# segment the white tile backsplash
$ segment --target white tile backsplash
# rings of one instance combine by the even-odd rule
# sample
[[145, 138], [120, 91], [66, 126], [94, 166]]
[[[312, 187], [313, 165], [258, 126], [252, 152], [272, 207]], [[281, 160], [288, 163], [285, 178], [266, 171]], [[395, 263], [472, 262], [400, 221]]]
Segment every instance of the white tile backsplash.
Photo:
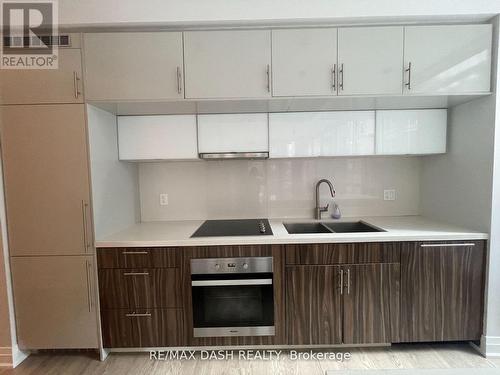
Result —
[[[344, 216], [371, 216], [414, 215], [419, 213], [419, 185], [420, 159], [415, 157], [386, 157], [321, 158], [315, 159], [274, 159], [263, 161], [242, 160], [230, 161], [196, 161], [145, 163], [139, 164], [139, 174], [142, 221], [201, 219], [213, 218], [286, 217], [312, 217], [314, 205], [314, 189], [316, 181], [322, 178], [329, 178], [333, 183], [337, 192], [336, 200], [340, 207]], [[383, 201], [383, 189], [395, 189], [397, 196], [396, 201]], [[159, 193], [168, 193], [170, 203], [166, 206], [159, 206]], [[321, 191], [321, 199], [323, 204], [327, 202], [329, 195], [325, 185]]]

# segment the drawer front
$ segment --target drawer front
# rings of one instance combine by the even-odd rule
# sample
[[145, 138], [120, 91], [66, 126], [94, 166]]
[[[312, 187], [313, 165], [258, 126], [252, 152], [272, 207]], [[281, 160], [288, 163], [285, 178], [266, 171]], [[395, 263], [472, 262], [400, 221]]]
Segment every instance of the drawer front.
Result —
[[99, 274], [100, 296], [101, 309], [130, 308], [174, 308], [181, 307], [182, 303], [181, 282], [180, 272], [178, 268], [166, 268], [162, 269], [100, 269]]
[[400, 243], [396, 242], [378, 243], [349, 243], [325, 244], [284, 245], [285, 253], [286, 265], [320, 265], [378, 263], [400, 263]]
[[401, 242], [369, 242], [367, 243], [356, 243], [354, 249], [350, 251], [348, 263], [357, 263], [361, 264], [368, 263], [400, 263], [401, 257]]
[[136, 347], [154, 347], [181, 346], [186, 344], [186, 339], [184, 329], [184, 315], [182, 310], [178, 309], [154, 309], [146, 310], [111, 309], [101, 311], [103, 342], [105, 348]]
[[354, 244], [303, 244], [299, 245], [288, 245], [284, 246], [285, 250], [285, 260], [287, 265], [304, 264], [304, 265], [315, 264], [340, 264], [348, 262], [348, 256], [354, 249]]
[[98, 268], [161, 268], [178, 267], [180, 264], [180, 252], [178, 248], [97, 248]]

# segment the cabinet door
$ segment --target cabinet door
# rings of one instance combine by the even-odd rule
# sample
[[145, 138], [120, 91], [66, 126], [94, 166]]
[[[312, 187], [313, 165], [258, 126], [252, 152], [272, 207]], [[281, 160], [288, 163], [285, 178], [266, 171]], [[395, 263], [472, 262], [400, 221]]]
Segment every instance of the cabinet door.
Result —
[[289, 345], [338, 344], [342, 343], [342, 324], [340, 286], [340, 266], [292, 266], [286, 268], [286, 315], [287, 339]]
[[186, 76], [185, 80], [186, 98], [241, 98], [270, 97], [271, 93], [270, 81], [271, 47], [271, 40], [270, 31], [264, 30], [251, 30], [249, 31], [196, 31], [184, 33], [184, 49]]
[[53, 257], [11, 257], [11, 265], [16, 319], [17, 337], [19, 346], [23, 349], [98, 348], [98, 333], [95, 296], [97, 289], [94, 284], [94, 264], [91, 256], [57, 256]]
[[482, 334], [485, 256], [484, 251], [484, 243], [480, 241], [466, 241], [459, 243], [427, 243], [417, 242], [404, 244], [402, 249], [401, 268], [401, 341], [406, 342], [479, 340]]
[[405, 94], [459, 93], [490, 92], [491, 55], [492, 39], [492, 26], [487, 23], [482, 25], [415, 26], [405, 27], [405, 40], [404, 63], [405, 69], [410, 69], [405, 72]]
[[344, 275], [343, 306], [343, 343], [348, 344], [388, 343], [398, 341], [399, 329], [400, 274], [400, 264], [366, 264], [360, 265], [344, 266]]
[[374, 154], [375, 136], [375, 116], [374, 111], [343, 111], [339, 112], [307, 112], [285, 113], [269, 113], [269, 120], [270, 158], [296, 157], [338, 156], [357, 155], [369, 155]]
[[337, 91], [336, 79], [337, 49], [337, 28], [322, 28], [320, 29], [294, 29], [272, 30], [273, 96], [298, 96], [321, 95], [336, 95]]
[[83, 94], [81, 53], [80, 49], [70, 49], [60, 48], [58, 54], [58, 69], [34, 70], [0, 70], [0, 81], [2, 85], [0, 93], [0, 104], [33, 104], [56, 103], [83, 103]]
[[259, 113], [257, 114], [227, 114], [205, 115], [198, 115], [198, 149], [200, 153], [235, 152], [268, 152], [268, 115]]
[[92, 250], [92, 228], [89, 201], [90, 196], [86, 129], [84, 105], [68, 105], [8, 106], [2, 108], [1, 136], [10, 252], [11, 256], [32, 255], [66, 255], [85, 254]]
[[138, 33], [90, 33], [84, 35], [86, 86], [87, 100], [155, 100], [183, 98], [183, 67], [182, 32], [140, 32]]
[[403, 27], [364, 27], [362, 28], [339, 28], [338, 43], [339, 85], [339, 95], [384, 95], [389, 94], [400, 95], [402, 91], [403, 47]]
[[157, 116], [118, 116], [118, 133], [119, 155], [119, 160], [165, 160], [198, 159], [197, 142], [196, 115], [159, 115]]
[[376, 153], [381, 155], [402, 154], [434, 154], [446, 152], [447, 114], [447, 109], [432, 109], [430, 110], [388, 110], [376, 111], [376, 122], [377, 126], [376, 137]]

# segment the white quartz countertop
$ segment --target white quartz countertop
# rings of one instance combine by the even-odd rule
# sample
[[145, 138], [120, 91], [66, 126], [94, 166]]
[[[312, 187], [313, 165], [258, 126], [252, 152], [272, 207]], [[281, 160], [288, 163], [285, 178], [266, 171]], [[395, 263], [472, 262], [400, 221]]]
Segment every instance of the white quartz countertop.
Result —
[[341, 220], [322, 220], [322, 222], [332, 221], [343, 221], [348, 222], [360, 220], [386, 231], [385, 232], [355, 233], [289, 234], [283, 225], [283, 222], [312, 222], [316, 220], [306, 219], [269, 219], [273, 234], [274, 235], [225, 237], [206, 237], [190, 238], [197, 228], [202, 224], [204, 220], [180, 221], [146, 222], [136, 224], [124, 230], [96, 240], [96, 247], [140, 247], [185, 246], [234, 245], [257, 244], [327, 243], [346, 242], [414, 241], [476, 240], [481, 240], [489, 238], [487, 234], [458, 227], [435, 221], [419, 216], [402, 216], [400, 217], [375, 217], [345, 218]]

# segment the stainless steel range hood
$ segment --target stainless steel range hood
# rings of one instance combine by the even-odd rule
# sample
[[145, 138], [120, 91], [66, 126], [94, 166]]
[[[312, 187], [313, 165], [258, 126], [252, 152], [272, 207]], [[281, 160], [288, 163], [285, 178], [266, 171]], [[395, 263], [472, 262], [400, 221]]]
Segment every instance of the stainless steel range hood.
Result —
[[233, 159], [231, 160], [246, 159], [269, 159], [269, 152], [223, 152], [221, 153], [200, 153], [199, 156], [201, 159], [208, 160], [228, 160]]

